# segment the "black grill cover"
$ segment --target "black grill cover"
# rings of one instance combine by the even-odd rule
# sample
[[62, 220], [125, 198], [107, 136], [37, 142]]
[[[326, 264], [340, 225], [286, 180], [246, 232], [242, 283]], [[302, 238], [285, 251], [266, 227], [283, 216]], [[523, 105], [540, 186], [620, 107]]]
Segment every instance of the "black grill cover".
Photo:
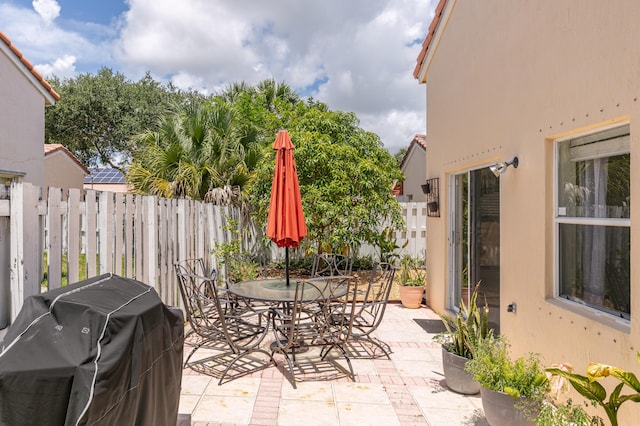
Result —
[[111, 274], [107, 274], [27, 298], [15, 322], [11, 325], [0, 346], [0, 424], [5, 425], [176, 425], [180, 394], [183, 346], [183, 318], [181, 310], [169, 308], [163, 304], [154, 289], [140, 282]]

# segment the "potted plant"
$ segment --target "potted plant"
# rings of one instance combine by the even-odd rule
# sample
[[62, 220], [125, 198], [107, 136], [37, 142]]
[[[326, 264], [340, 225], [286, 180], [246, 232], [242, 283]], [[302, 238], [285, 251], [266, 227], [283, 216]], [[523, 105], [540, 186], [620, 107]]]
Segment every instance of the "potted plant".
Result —
[[407, 308], [419, 308], [421, 304], [425, 288], [425, 273], [424, 268], [420, 265], [418, 260], [406, 254], [401, 260], [399, 278], [399, 292], [402, 305]]
[[442, 315], [441, 319], [447, 331], [435, 335], [434, 340], [442, 344], [442, 358], [445, 380], [448, 387], [455, 392], [463, 394], [475, 394], [480, 392], [480, 385], [465, 368], [467, 361], [473, 358], [479, 341], [493, 337], [493, 329], [489, 329], [489, 310], [487, 305], [480, 309], [477, 304], [478, 290], [481, 283], [477, 283], [467, 306], [462, 299], [460, 309], [456, 316]]
[[[606, 364], [591, 362], [587, 368], [587, 376], [574, 373], [569, 369], [564, 369], [556, 367], [549, 368], [545, 370], [555, 376], [559, 376], [567, 379], [573, 388], [592, 402], [603, 408], [612, 426], [618, 426], [618, 411], [622, 403], [629, 401], [640, 402], [640, 381], [633, 372], [624, 370], [614, 366]], [[619, 382], [609, 396], [607, 401], [607, 390], [597, 381], [610, 376]], [[640, 364], [640, 352], [637, 352], [636, 357]], [[627, 393], [629, 389], [634, 392], [623, 394], [623, 390]]]
[[515, 360], [510, 359], [509, 345], [505, 337], [500, 336], [479, 341], [473, 358], [466, 363], [466, 368], [481, 385], [481, 396], [484, 412], [489, 425], [494, 426], [535, 425], [535, 420], [548, 389], [548, 379], [541, 365], [537, 355], [530, 353]]

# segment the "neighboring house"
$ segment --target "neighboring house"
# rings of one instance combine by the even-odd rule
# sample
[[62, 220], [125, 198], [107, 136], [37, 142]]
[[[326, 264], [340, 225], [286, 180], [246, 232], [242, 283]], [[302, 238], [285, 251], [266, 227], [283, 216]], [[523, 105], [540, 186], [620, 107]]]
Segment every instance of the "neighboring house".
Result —
[[426, 170], [426, 136], [422, 134], [416, 134], [410, 143], [401, 161], [399, 166], [405, 177], [404, 181], [398, 184], [398, 191], [394, 194], [398, 200], [402, 202], [419, 201], [424, 201], [425, 197], [421, 185], [425, 184]]
[[[640, 1], [622, 0], [615, 5], [597, 0], [569, 0], [561, 2], [440, 0], [413, 74], [426, 88], [428, 138], [427, 178], [440, 178], [440, 217], [427, 217], [428, 301], [438, 313], [457, 308], [466, 282], [482, 281], [481, 288], [492, 310], [492, 321], [510, 340], [515, 355], [529, 351], [540, 352], [547, 363], [569, 362], [583, 375], [589, 361], [598, 361], [639, 372], [636, 354], [640, 347], [640, 225], [640, 208], [630, 209], [630, 198], [640, 199], [640, 132], [635, 124], [640, 123]], [[490, 167], [518, 156], [519, 166], [500, 167], [496, 177]], [[632, 424], [628, 412], [640, 413], [640, 405], [623, 409], [628, 424]]]
[[44, 154], [45, 158], [44, 163], [44, 185], [48, 187], [53, 187], [66, 189], [73, 188], [77, 188], [82, 189], [85, 177], [91, 172], [68, 150], [62, 144], [44, 144]]
[[84, 182], [84, 188], [99, 191], [104, 191], [125, 193], [128, 192], [128, 186], [124, 174], [117, 169], [113, 168], [96, 168], [90, 170], [90, 174], [85, 177]]
[[45, 106], [54, 104], [60, 97], [34, 68], [4, 33], [0, 32], [0, 145], [1, 149], [0, 160], [0, 183], [6, 183], [14, 178], [20, 178], [35, 185], [42, 186], [44, 182], [44, 173], [42, 147], [44, 143], [45, 111]]

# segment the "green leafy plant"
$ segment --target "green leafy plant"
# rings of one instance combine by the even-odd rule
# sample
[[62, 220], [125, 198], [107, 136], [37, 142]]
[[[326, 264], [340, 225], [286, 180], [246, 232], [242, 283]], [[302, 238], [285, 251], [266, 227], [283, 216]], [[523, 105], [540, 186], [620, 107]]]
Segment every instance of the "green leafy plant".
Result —
[[[617, 414], [620, 407], [623, 403], [629, 401], [640, 402], [640, 382], [632, 372], [622, 370], [616, 367], [610, 365], [591, 362], [587, 368], [587, 376], [578, 374], [555, 367], [546, 369], [550, 374], [559, 376], [567, 379], [573, 388], [583, 396], [601, 406], [604, 410], [612, 426], [618, 426]], [[607, 399], [607, 391], [597, 380], [604, 378], [609, 376], [615, 378], [620, 382], [609, 395], [608, 401]], [[625, 385], [635, 391], [635, 393], [624, 395], [620, 395]], [[640, 363], [640, 351], [637, 355], [638, 362]]]
[[554, 405], [549, 402], [545, 402], [542, 406], [535, 420], [537, 426], [604, 426], [603, 420], [598, 417], [589, 415], [582, 405], [574, 404], [570, 398], [566, 403]]
[[233, 282], [237, 282], [255, 279], [258, 275], [260, 265], [251, 258], [251, 253], [242, 247], [242, 236], [241, 231], [238, 226], [238, 220], [231, 218], [227, 218], [227, 223], [221, 228], [230, 234], [231, 238], [226, 242], [222, 243], [216, 243], [212, 252], [219, 260], [219, 262], [224, 268], [226, 279]]
[[423, 286], [425, 283], [426, 274], [422, 263], [418, 258], [413, 258], [408, 255], [404, 255], [401, 260], [399, 275], [399, 285], [404, 286]]
[[380, 253], [380, 262], [395, 263], [400, 257], [398, 250], [407, 246], [409, 242], [407, 239], [402, 246], [398, 246], [395, 236], [395, 229], [391, 227], [387, 227], [379, 232], [373, 232], [371, 239], [373, 243], [378, 249]]
[[505, 337], [501, 336], [479, 340], [473, 358], [466, 363], [465, 369], [473, 375], [475, 380], [479, 382], [483, 387], [508, 394], [514, 398], [527, 398], [541, 402], [548, 389], [548, 379], [541, 366], [538, 354], [530, 353], [513, 361], [510, 356], [509, 344]]
[[459, 356], [470, 359], [474, 357], [474, 353], [480, 340], [493, 337], [494, 330], [489, 328], [489, 309], [486, 303], [481, 309], [477, 304], [478, 293], [480, 282], [475, 287], [467, 306], [462, 299], [460, 309], [456, 316], [446, 315], [441, 315], [441, 319], [445, 327], [446, 331], [435, 336], [434, 340], [442, 344], [446, 350]]

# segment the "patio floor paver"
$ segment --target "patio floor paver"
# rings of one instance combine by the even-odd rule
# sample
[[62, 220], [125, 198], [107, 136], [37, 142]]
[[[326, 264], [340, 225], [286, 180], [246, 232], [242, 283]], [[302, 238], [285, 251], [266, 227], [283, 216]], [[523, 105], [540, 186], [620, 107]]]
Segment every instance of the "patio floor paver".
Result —
[[437, 315], [427, 307], [408, 309], [394, 303], [388, 305], [385, 317], [375, 335], [390, 345], [393, 352], [390, 359], [352, 359], [356, 382], [353, 382], [343, 375], [329, 380], [307, 380], [311, 375], [298, 375], [297, 389], [292, 388], [284, 360], [280, 355], [276, 357], [277, 365], [228, 381], [218, 387], [218, 378], [199, 374], [189, 369], [184, 369], [179, 413], [183, 416], [190, 415], [193, 426], [244, 425], [359, 425], [423, 425], [440, 426], [461, 425], [487, 426], [479, 395], [465, 396], [450, 391], [446, 386], [442, 372], [440, 345], [432, 341], [434, 334], [427, 332], [416, 320], [439, 320]]

